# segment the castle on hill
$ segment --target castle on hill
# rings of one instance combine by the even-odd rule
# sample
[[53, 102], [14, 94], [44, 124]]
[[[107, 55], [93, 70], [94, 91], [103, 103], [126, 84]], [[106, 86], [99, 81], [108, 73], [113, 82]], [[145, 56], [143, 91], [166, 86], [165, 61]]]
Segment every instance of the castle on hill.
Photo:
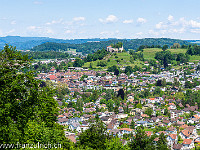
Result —
[[[123, 47], [122, 43], [118, 43], [115, 45], [111, 44], [110, 46], [107, 46], [107, 51], [111, 52], [112, 53], [117, 52], [115, 53], [119, 53], [123, 51]], [[119, 47], [119, 45], [120, 45], [120, 46]]]

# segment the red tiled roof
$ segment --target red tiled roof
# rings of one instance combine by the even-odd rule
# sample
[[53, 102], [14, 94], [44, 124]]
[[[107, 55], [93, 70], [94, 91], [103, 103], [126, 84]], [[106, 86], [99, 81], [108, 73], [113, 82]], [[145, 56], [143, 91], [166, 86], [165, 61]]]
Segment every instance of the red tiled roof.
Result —
[[151, 131], [145, 131], [145, 132], [149, 138], [151, 136], [153, 132]]
[[182, 132], [181, 130], [182, 134], [188, 137], [190, 134], [189, 130], [182, 130]]
[[63, 118], [65, 116], [63, 115], [59, 115], [58, 118]]
[[177, 134], [169, 134], [170, 137], [175, 140], [177, 138]]
[[76, 143], [76, 140], [74, 135], [71, 135], [67, 137], [68, 139], [75, 143]]
[[191, 139], [184, 139], [183, 142], [183, 144], [187, 144], [190, 145], [191, 144], [193, 140]]
[[118, 129], [121, 130], [132, 131], [134, 129], [126, 128], [120, 128], [122, 129]]
[[54, 80], [58, 78], [54, 75], [51, 75], [49, 76], [50, 80]]

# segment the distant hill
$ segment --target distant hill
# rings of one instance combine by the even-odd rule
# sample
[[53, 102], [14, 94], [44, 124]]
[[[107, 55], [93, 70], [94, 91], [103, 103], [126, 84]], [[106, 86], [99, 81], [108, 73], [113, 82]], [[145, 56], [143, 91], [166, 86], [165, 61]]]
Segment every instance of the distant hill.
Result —
[[169, 46], [173, 45], [173, 43], [185, 44], [187, 45], [190, 43], [187, 41], [175, 39], [163, 38], [155, 38], [135, 39], [111, 39], [113, 38], [103, 39], [98, 38], [90, 39], [66, 39], [68, 40], [61, 39], [57, 39], [45, 37], [29, 37], [11, 36], [7, 36], [5, 37], [0, 37], [0, 50], [1, 48], [2, 50], [6, 43], [13, 46], [16, 46], [18, 50], [30, 50], [30, 49], [34, 51], [47, 51], [52, 50], [57, 51], [62, 50], [66, 51], [68, 48], [72, 48], [77, 50], [77, 52], [81, 52], [84, 54], [92, 53], [98, 50], [99, 49], [105, 48], [112, 43], [114, 44], [118, 42], [122, 42], [125, 50], [132, 49], [136, 49], [141, 45], [150, 45], [148, 46], [155, 45], [159, 45], [164, 46], [162, 45], [167, 44]]
[[200, 40], [187, 40], [185, 41], [189, 42], [193, 44], [196, 44], [200, 45]]
[[44, 43], [40, 45], [34, 47], [30, 50], [37, 51], [47, 51], [52, 50], [57, 51], [61, 50], [65, 51], [69, 48], [77, 49], [76, 50], [77, 52], [81, 52], [84, 54], [92, 53], [100, 49], [106, 49], [106, 47], [113, 43], [114, 44], [118, 42], [122, 42], [123, 44], [124, 49], [127, 50], [131, 49], [136, 50], [139, 46], [144, 45], [152, 46], [153, 45], [160, 45], [162, 46], [166, 44], [171, 47], [174, 43], [178, 43], [182, 45], [184, 44], [188, 46], [189, 42], [181, 40], [176, 39], [162, 38], [146, 38], [144, 39], [110, 39], [98, 42], [90, 42], [77, 44], [73, 43], [54, 43], [50, 42], [48, 43]]
[[7, 36], [5, 37], [0, 37], [0, 50], [1, 48], [2, 50], [6, 43], [7, 44], [18, 47], [17, 48], [17, 49], [22, 50], [26, 50], [31, 49], [35, 46], [40, 45], [47, 42], [62, 43], [79, 44], [90, 42], [96, 42], [109, 40], [111, 39], [101, 39], [97, 38], [91, 39], [71, 39], [67, 40], [61, 39], [57, 39], [46, 37], [29, 37], [11, 36]]

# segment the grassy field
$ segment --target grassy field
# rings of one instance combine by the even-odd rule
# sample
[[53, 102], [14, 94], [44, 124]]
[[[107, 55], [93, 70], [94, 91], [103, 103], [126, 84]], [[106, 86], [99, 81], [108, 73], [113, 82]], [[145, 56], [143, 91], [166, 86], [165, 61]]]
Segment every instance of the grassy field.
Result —
[[68, 48], [67, 47], [67, 51], [72, 51], [76, 52], [76, 49]]
[[[93, 68], [97, 68], [94, 70], [102, 70], [106, 69], [111, 66], [115, 65], [119, 67], [127, 66], [131, 66], [134, 67], [136, 65], [140, 67], [142, 67], [144, 64], [144, 62], [138, 60], [133, 63], [130, 62], [130, 54], [124, 52], [122, 53], [116, 53], [116, 55], [112, 54], [106, 56], [103, 60], [99, 60], [85, 63], [83, 67], [89, 67], [91, 62]], [[155, 53], [158, 52], [162, 51], [162, 49], [158, 48], [148, 48], [143, 50], [144, 58], [146, 60], [155, 59]], [[172, 54], [185, 53], [186, 53], [187, 49], [168, 49]], [[190, 56], [190, 62], [195, 62], [200, 60], [200, 56]], [[103, 67], [97, 66], [98, 62], [102, 62], [100, 61], [106, 61], [107, 66]], [[182, 66], [175, 66], [179, 68]], [[119, 62], [119, 63], [117, 62], [118, 60]]]
[[[159, 52], [163, 50], [159, 48], [148, 48], [143, 50], [144, 58], [145, 59], [154, 59], [156, 51], [157, 52]], [[175, 54], [182, 53], [186, 53], [187, 49], [169, 49], [167, 50], [171, 51], [171, 53]]]
[[200, 61], [200, 56], [192, 55], [194, 56], [190, 56], [190, 61], [193, 62]]
[[[143, 62], [138, 60], [139, 61], [136, 61], [133, 63], [130, 62], [130, 54], [129, 54], [125, 52], [121, 53], [116, 53], [116, 55], [113, 54], [111, 55], [106, 56], [103, 60], [99, 60], [85, 63], [83, 67], [89, 67], [91, 62], [93, 68], [102, 69], [100, 70], [106, 69], [111, 66], [115, 65], [120, 67], [127, 66], [132, 66], [132, 67], [136, 65], [141, 67], [141, 65], [142, 67], [144, 63]], [[108, 66], [103, 67], [97, 66], [97, 63], [101, 61], [106, 61], [107, 65]], [[119, 62], [119, 63], [117, 62], [118, 60]]]
[[[148, 48], [143, 50], [144, 58], [145, 59], [154, 59], [156, 51], [157, 52], [159, 52], [163, 50], [159, 48]], [[185, 53], [186, 53], [187, 49], [169, 49], [167, 50], [171, 51], [172, 54]], [[193, 56], [190, 56], [190, 62], [200, 61], [198, 60], [200, 60], [200, 56], [195, 56], [197, 55]]]

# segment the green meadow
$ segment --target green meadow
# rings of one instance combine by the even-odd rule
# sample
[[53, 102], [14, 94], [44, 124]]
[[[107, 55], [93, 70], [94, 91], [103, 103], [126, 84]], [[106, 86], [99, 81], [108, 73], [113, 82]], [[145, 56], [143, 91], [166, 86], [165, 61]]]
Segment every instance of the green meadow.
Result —
[[[142, 67], [144, 64], [144, 62], [137, 60], [132, 63], [130, 61], [130, 54], [126, 53], [128, 52], [125, 52], [121, 53], [115, 53], [107, 55], [103, 60], [99, 60], [85, 63], [83, 67], [89, 67], [91, 63], [94, 70], [102, 70], [106, 69], [111, 66], [115, 65], [119, 67], [127, 66], [131, 66], [134, 67], [136, 65], [140, 67]], [[158, 48], [148, 48], [143, 50], [144, 58], [146, 60], [155, 59], [155, 53], [158, 52], [162, 51], [162, 49]], [[187, 49], [167, 49], [172, 52], [171, 53], [175, 54], [182, 53], [186, 53]], [[200, 56], [196, 56], [190, 56], [190, 62], [200, 61]], [[97, 64], [101, 62], [102, 61], [106, 62], [106, 66], [104, 67], [97, 66]]]

